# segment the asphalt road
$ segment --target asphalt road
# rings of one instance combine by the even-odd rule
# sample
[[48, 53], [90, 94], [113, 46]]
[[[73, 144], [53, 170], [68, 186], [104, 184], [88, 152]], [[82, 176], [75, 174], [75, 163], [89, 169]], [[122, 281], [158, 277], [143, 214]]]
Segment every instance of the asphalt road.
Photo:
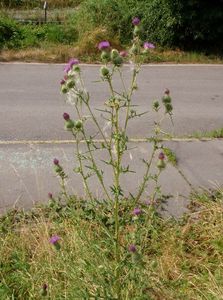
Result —
[[[62, 113], [66, 111], [73, 115], [72, 107], [65, 103], [64, 98], [59, 91], [59, 83], [63, 75], [63, 65], [35, 64], [0, 64], [0, 213], [13, 206], [24, 207], [28, 208], [37, 202], [47, 201], [48, 191], [56, 195], [59, 191], [59, 186], [52, 169], [52, 160], [57, 157], [69, 175], [68, 188], [71, 193], [83, 196], [83, 190], [80, 179], [72, 173], [75, 163], [73, 156], [74, 144], [62, 142], [70, 139], [69, 133], [64, 131]], [[142, 111], [149, 110], [153, 99], [161, 97], [164, 90], [167, 86], [171, 91], [174, 108], [174, 133], [178, 135], [189, 134], [199, 130], [206, 131], [223, 127], [223, 66], [210, 66], [151, 65], [143, 67], [138, 82], [139, 88], [134, 99]], [[178, 166], [195, 188], [201, 187], [210, 188], [223, 185], [222, 159], [223, 153], [223, 140], [218, 140], [203, 142], [199, 141], [187, 142], [168, 142], [167, 146], [175, 152], [178, 160]], [[160, 178], [164, 193], [173, 195], [166, 207], [170, 215], [179, 216], [185, 211], [190, 188], [174, 167], [169, 165]], [[122, 178], [125, 193], [134, 192], [143, 175], [143, 166], [141, 158], [147, 158], [150, 150], [150, 144], [136, 142], [132, 144], [130, 166], [137, 172]], [[95, 109], [101, 108], [108, 95], [108, 91], [103, 83], [95, 83], [99, 78], [98, 66], [81, 66], [91, 97], [92, 105]], [[149, 114], [135, 122], [130, 123], [129, 135], [133, 138], [148, 137], [153, 124], [153, 115], [151, 109]], [[97, 182], [94, 178], [91, 184], [95, 193], [100, 199], [103, 195]], [[111, 172], [107, 170], [105, 176], [106, 183], [111, 183]], [[148, 200], [151, 189], [149, 185], [143, 199]], [[126, 65], [125, 74], [128, 79], [131, 71]], [[99, 152], [98, 158], [106, 158], [104, 152]], [[166, 121], [165, 128], [172, 130], [170, 123]], [[120, 83], [117, 79], [115, 83], [116, 89], [120, 89]], [[50, 141], [45, 144], [40, 143], [44, 141]], [[155, 165], [152, 172], [156, 172]], [[93, 132], [93, 127], [88, 129]], [[129, 158], [128, 153], [125, 159]]]
[[[134, 97], [134, 102], [140, 106], [140, 112], [146, 111], [150, 111], [147, 115], [130, 123], [129, 135], [132, 137], [147, 137], [153, 126], [153, 114], [151, 111], [151, 104], [154, 99], [161, 98], [163, 92], [166, 87], [170, 89], [173, 100], [174, 112], [174, 129], [168, 121], [164, 123], [165, 129], [172, 131], [177, 135], [191, 134], [195, 131], [205, 131], [223, 127], [223, 65], [210, 66], [206, 65], [200, 66], [182, 65], [149, 65], [143, 67], [139, 77], [138, 84], [139, 88]], [[63, 122], [62, 115], [65, 110], [73, 115], [72, 107], [65, 103], [65, 97], [59, 93], [60, 80], [63, 76], [63, 65], [41, 64], [0, 64], [0, 140], [50, 140], [65, 139], [70, 138], [63, 129]], [[91, 100], [93, 108], [101, 108], [108, 95], [108, 87], [103, 83], [94, 83], [100, 79], [98, 66], [82, 66], [83, 75], [85, 79], [87, 88], [91, 95]], [[125, 75], [128, 80], [130, 76], [130, 67], [125, 67]], [[115, 80], [116, 89], [120, 88], [120, 80]]]

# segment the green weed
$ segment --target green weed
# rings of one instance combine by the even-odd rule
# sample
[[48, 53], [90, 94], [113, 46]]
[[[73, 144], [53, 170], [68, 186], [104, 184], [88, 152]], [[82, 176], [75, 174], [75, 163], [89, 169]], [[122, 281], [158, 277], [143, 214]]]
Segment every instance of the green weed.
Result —
[[[55, 201], [48, 206], [36, 208], [29, 212], [11, 212], [1, 218], [0, 247], [1, 280], [0, 293], [2, 299], [42, 299], [44, 284], [47, 284], [47, 295], [49, 299], [88, 299], [87, 289], [93, 294], [101, 295], [99, 299], [113, 299], [108, 295], [112, 294], [114, 258], [111, 254], [114, 246], [110, 238], [113, 222], [108, 203], [103, 203], [93, 206], [88, 203], [73, 198], [66, 206]], [[146, 233], [146, 238], [136, 256], [129, 253], [125, 246], [126, 242], [136, 230], [129, 206], [129, 202], [123, 202], [122, 216], [122, 246], [121, 256], [123, 261], [122, 294], [123, 299], [164, 299], [168, 300], [177, 299], [221, 299], [223, 292], [222, 275], [222, 253], [223, 247], [222, 230], [223, 210], [222, 206], [223, 194], [220, 189], [217, 193], [209, 192], [192, 195], [191, 208], [192, 212], [180, 220], [168, 219], [162, 219], [146, 206], [142, 205], [143, 213], [137, 223], [137, 230]], [[59, 251], [49, 243], [49, 239], [54, 233], [61, 237]], [[132, 281], [132, 265], [138, 266], [136, 279]], [[98, 285], [93, 284], [97, 278]], [[104, 291], [101, 286], [107, 287]]]

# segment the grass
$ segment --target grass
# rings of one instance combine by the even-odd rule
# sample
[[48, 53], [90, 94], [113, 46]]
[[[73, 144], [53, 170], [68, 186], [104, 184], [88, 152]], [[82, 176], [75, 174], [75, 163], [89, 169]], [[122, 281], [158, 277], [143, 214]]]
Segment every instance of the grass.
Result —
[[200, 139], [203, 138], [223, 138], [223, 128], [218, 128], [220, 129], [217, 129], [209, 131], [199, 131], [195, 132], [187, 137]]
[[[86, 36], [84, 40], [77, 43], [73, 43], [73, 45], [45, 43], [43, 43], [39, 48], [31, 47], [24, 49], [16, 49], [2, 50], [0, 53], [0, 61], [6, 62], [15, 61], [38, 62], [63, 63], [67, 62], [69, 58], [74, 57], [79, 57], [81, 62], [90, 63], [100, 63], [100, 57], [97, 51], [97, 45], [98, 39], [92, 40], [89, 42], [90, 38]], [[210, 56], [199, 53], [169, 50], [156, 50], [148, 57], [144, 61], [144, 63], [190, 63], [194, 64], [198, 63], [213, 64], [222, 64], [223, 60], [221, 57], [217, 56], [210, 55]], [[117, 40], [112, 44], [118, 45], [118, 49], [125, 48], [125, 46], [122, 47]]]
[[[71, 299], [112, 299], [113, 275], [113, 268], [114, 260], [112, 254], [113, 245], [110, 235], [113, 229], [113, 219], [109, 212], [109, 206], [100, 204], [96, 207], [74, 199], [65, 206], [53, 201], [50, 205], [37, 208], [27, 212], [12, 211], [1, 217], [0, 238], [0, 299]], [[122, 270], [122, 299], [191, 300], [218, 300], [223, 298], [223, 261], [222, 257], [223, 245], [222, 229], [223, 225], [223, 193], [219, 188], [218, 192], [206, 192], [191, 195], [191, 212], [180, 220], [168, 219], [163, 219], [145, 205], [136, 230], [146, 237], [138, 246], [137, 254], [130, 254], [127, 249], [131, 236], [135, 234], [135, 222], [132, 221], [129, 204], [123, 202], [122, 217], [122, 257], [123, 261]], [[57, 234], [61, 237], [59, 250], [49, 243], [50, 236]], [[47, 285], [46, 291], [43, 285]]]

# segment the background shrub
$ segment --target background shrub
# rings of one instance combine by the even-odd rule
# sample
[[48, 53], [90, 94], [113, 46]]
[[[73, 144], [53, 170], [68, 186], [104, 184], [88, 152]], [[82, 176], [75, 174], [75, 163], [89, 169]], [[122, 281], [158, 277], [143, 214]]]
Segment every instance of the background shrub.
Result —
[[6, 15], [2, 14], [0, 16], [0, 48], [22, 48], [39, 46], [43, 41], [51, 43], [65, 43], [63, 44], [73, 43], [77, 38], [77, 33], [74, 24], [67, 22], [60, 24], [52, 24], [50, 23], [42, 25], [34, 25], [30, 24], [26, 25], [22, 25]]
[[128, 43], [131, 38], [131, 24], [130, 20], [135, 16], [140, 17], [145, 30], [142, 36], [143, 39], [149, 40], [157, 43], [163, 46], [168, 46], [179, 47], [191, 50], [201, 49], [206, 50], [221, 49], [223, 44], [223, 0], [215, 0], [211, 1], [205, 0], [190, 0], [188, 1], [176, 0], [98, 0], [86, 0], [81, 4], [80, 8], [75, 16], [78, 29], [80, 35], [94, 27], [104, 26], [115, 35], [117, 32], [122, 43]]
[[20, 27], [15, 21], [7, 17], [6, 15], [0, 14], [0, 48], [3, 48], [3, 46], [12, 47], [18, 47], [22, 38], [22, 31]]

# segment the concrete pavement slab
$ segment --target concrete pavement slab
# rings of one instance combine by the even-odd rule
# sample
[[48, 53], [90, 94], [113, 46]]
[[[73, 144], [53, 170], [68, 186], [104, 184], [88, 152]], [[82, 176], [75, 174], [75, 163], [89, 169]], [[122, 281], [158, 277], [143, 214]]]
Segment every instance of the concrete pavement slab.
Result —
[[[129, 133], [130, 137], [148, 137], [153, 127], [154, 117], [151, 108], [152, 100], [161, 98], [166, 87], [170, 89], [173, 100], [174, 112], [174, 129], [169, 121], [164, 122], [165, 129], [177, 135], [191, 134], [195, 131], [207, 131], [223, 127], [223, 65], [210, 66], [206, 65], [185, 66], [179, 65], [151, 65], [143, 66], [138, 81], [138, 90], [134, 96], [134, 103], [139, 106], [139, 112], [150, 111], [146, 115], [130, 123]], [[59, 86], [60, 80], [63, 76], [63, 65], [43, 64], [0, 64], [0, 140], [42, 140], [67, 139], [67, 134], [63, 129], [63, 122], [62, 115], [65, 110], [74, 117], [75, 115], [71, 106], [65, 103], [65, 97], [60, 95]], [[91, 95], [91, 101], [93, 109], [102, 108], [109, 94], [107, 84], [94, 81], [100, 80], [99, 71], [99, 66], [85, 66], [81, 67], [87, 88]], [[128, 86], [131, 73], [131, 66], [125, 66], [124, 70], [127, 86]], [[121, 82], [117, 75], [114, 81], [116, 89], [121, 90]], [[89, 126], [90, 131], [94, 132], [93, 128]], [[99, 116], [100, 112], [94, 111]], [[104, 126], [104, 120], [100, 124]]]
[[[71, 172], [76, 165], [74, 154], [74, 144], [55, 145], [57, 144], [34, 145], [30, 144], [26, 145], [9, 145], [5, 144], [0, 146], [0, 204], [1, 212], [14, 206], [30, 208], [34, 203], [47, 201], [47, 195], [49, 191], [56, 195], [60, 189], [57, 179], [54, 174], [52, 161], [57, 156], [69, 176], [67, 184], [70, 193], [84, 197], [80, 176]], [[214, 183], [223, 184], [223, 174], [222, 170], [223, 162], [223, 140], [215, 140], [206, 142], [197, 141], [189, 142], [165, 142], [164, 144], [175, 152], [178, 162], [178, 167], [192, 184], [195, 188], [202, 187], [209, 188], [214, 188]], [[186, 209], [190, 189], [188, 185], [173, 166], [169, 165], [160, 177], [160, 182], [163, 187], [163, 192], [172, 196], [167, 205], [169, 215], [180, 216]], [[122, 176], [122, 182], [126, 196], [130, 192], [134, 194], [137, 186], [141, 182], [144, 171], [144, 165], [140, 159], [147, 158], [152, 147], [147, 143], [131, 143], [131, 160], [127, 152], [124, 162], [130, 161], [130, 168], [137, 173], [130, 173]], [[103, 198], [103, 194], [96, 178], [92, 178], [90, 184], [93, 189], [95, 195], [99, 198]], [[105, 166], [105, 181], [108, 186], [112, 181], [112, 174], [109, 168]], [[149, 185], [143, 197], [144, 200], [149, 200], [149, 196], [151, 192], [151, 185]], [[106, 153], [101, 150], [96, 155], [98, 159], [106, 159]], [[152, 173], [156, 172], [157, 168], [153, 165]], [[82, 143], [81, 149], [85, 152], [85, 145]]]

